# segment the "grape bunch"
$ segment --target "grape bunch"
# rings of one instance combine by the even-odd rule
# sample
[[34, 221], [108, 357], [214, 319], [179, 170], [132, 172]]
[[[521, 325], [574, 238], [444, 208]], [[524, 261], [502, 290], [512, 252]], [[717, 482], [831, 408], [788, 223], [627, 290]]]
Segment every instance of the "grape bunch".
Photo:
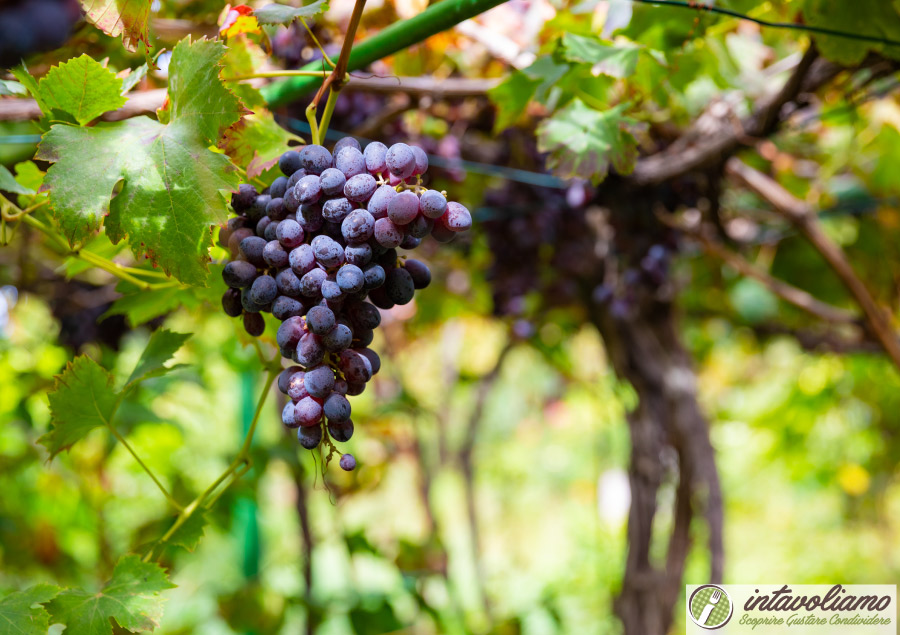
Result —
[[[284, 426], [296, 430], [300, 444], [309, 450], [317, 447], [325, 436], [342, 443], [350, 439], [354, 429], [348, 396], [360, 395], [382, 364], [376, 352], [368, 348], [381, 321], [380, 310], [410, 303], [416, 290], [428, 287], [432, 273], [423, 262], [398, 255], [398, 250], [414, 250], [427, 235], [445, 243], [472, 226], [471, 213], [459, 203], [448, 202], [444, 193], [424, 188], [421, 180], [428, 167], [427, 155], [420, 148], [397, 142], [389, 148], [380, 142], [369, 143], [363, 152], [354, 137], [344, 137], [335, 144], [332, 152], [320, 145], [307, 145], [298, 151], [288, 150], [278, 159], [282, 175], [261, 192], [245, 183], [231, 196], [235, 215], [219, 233], [220, 244], [229, 250], [233, 259], [222, 271], [228, 289], [221, 300], [225, 313], [233, 317], [242, 317], [245, 330], [252, 336], [262, 335], [265, 325], [262, 313], [269, 312], [281, 322], [276, 339], [283, 357], [294, 361], [278, 378], [278, 388], [290, 398], [281, 415]], [[339, 465], [349, 472], [357, 464], [352, 454], [343, 454]]]

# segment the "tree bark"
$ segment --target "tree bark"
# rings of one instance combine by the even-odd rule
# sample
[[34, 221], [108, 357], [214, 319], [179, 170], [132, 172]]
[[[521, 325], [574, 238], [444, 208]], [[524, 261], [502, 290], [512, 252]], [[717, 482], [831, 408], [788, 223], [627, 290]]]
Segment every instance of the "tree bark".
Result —
[[[697, 401], [696, 378], [689, 356], [680, 342], [673, 306], [667, 302], [642, 303], [625, 319], [615, 318], [605, 307], [596, 307], [591, 318], [601, 333], [618, 376], [630, 382], [639, 397], [638, 405], [628, 416], [632, 445], [629, 478], [632, 502], [628, 522], [628, 552], [622, 589], [614, 605], [628, 635], [665, 635], [673, 625], [673, 612], [682, 588], [685, 561], [691, 545], [690, 526], [695, 515], [703, 515], [709, 528], [710, 582], [721, 582], [723, 566], [722, 498], [707, 421]], [[664, 562], [654, 562], [652, 557], [653, 525], [658, 506], [658, 493], [664, 482], [677, 476], [678, 483], [672, 516], [673, 525]]]

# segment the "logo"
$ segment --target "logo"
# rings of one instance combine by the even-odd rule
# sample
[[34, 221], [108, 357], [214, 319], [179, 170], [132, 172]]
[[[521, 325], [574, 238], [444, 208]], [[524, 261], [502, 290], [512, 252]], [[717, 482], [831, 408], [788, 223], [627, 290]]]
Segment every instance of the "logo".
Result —
[[697, 588], [689, 598], [689, 616], [696, 625], [704, 629], [711, 630], [717, 629], [725, 625], [732, 618], [734, 606], [728, 593], [721, 587], [714, 585], [705, 585]]

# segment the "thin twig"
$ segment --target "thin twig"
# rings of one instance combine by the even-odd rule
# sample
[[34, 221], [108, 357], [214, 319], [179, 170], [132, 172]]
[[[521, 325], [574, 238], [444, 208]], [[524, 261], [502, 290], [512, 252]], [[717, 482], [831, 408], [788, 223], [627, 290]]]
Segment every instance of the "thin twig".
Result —
[[771, 204], [774, 209], [791, 222], [820, 254], [842, 282], [864, 314], [866, 323], [895, 365], [900, 371], [900, 340], [894, 330], [887, 312], [876, 300], [865, 284], [856, 274], [845, 253], [825, 232], [814, 209], [806, 203], [796, 198], [773, 179], [749, 166], [735, 157], [726, 162], [726, 173]]
[[701, 228], [690, 228], [678, 222], [668, 214], [658, 214], [659, 221], [683, 232], [698, 242], [707, 253], [721, 260], [744, 276], [754, 279], [766, 286], [771, 292], [783, 300], [827, 322], [838, 323], [855, 323], [859, 319], [854, 313], [819, 300], [804, 290], [776, 278], [751, 263], [735, 252], [730, 250], [712, 236], [712, 232], [705, 231]]

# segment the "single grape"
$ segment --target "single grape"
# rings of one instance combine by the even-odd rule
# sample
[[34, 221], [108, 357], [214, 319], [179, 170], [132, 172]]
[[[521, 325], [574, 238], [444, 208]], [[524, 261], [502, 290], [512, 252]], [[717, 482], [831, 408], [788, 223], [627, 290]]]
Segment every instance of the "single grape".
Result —
[[328, 365], [319, 365], [307, 371], [304, 376], [304, 384], [307, 391], [312, 397], [323, 399], [327, 397], [331, 392], [333, 388], [335, 379], [334, 372]]
[[404, 267], [409, 273], [413, 281], [415, 289], [423, 289], [428, 287], [432, 279], [430, 270], [425, 263], [414, 259], [407, 259], [404, 263]]
[[311, 246], [307, 244], [303, 244], [290, 251], [289, 256], [289, 264], [294, 274], [301, 277], [308, 272], [315, 268], [316, 264], [315, 255]]
[[241, 184], [237, 192], [234, 192], [231, 199], [232, 207], [237, 213], [245, 212], [253, 203], [258, 193], [256, 189], [252, 185], [246, 184]]
[[223, 310], [229, 317], [239, 317], [243, 311], [241, 303], [241, 295], [239, 290], [234, 288], [230, 288], [223, 294], [222, 301]]
[[413, 221], [406, 226], [407, 236], [422, 239], [429, 235], [434, 225], [435, 221], [419, 213]]
[[352, 420], [348, 419], [344, 421], [328, 421], [328, 433], [334, 441], [343, 443], [349, 441], [353, 434], [354, 430], [354, 426]]
[[301, 205], [312, 204], [317, 202], [321, 196], [322, 192], [320, 181], [321, 177], [313, 174], [301, 178], [294, 187], [295, 193]]
[[266, 194], [260, 194], [254, 199], [254, 203], [246, 210], [246, 215], [250, 221], [255, 223], [266, 214], [266, 208], [271, 200], [270, 196]]
[[386, 155], [388, 149], [386, 145], [380, 142], [375, 141], [368, 144], [364, 150], [364, 156], [368, 173], [374, 175], [387, 172]]
[[328, 308], [321, 306], [315, 306], [310, 309], [306, 315], [307, 325], [310, 331], [319, 335], [324, 335], [332, 330], [335, 326], [336, 321], [334, 313]]
[[404, 237], [399, 246], [401, 249], [408, 250], [412, 250], [416, 248], [420, 245], [421, 239], [411, 235], [412, 234], [408, 234], [404, 236]]
[[335, 168], [328, 168], [320, 175], [319, 180], [321, 191], [325, 196], [335, 196], [341, 193], [346, 182], [346, 178], [343, 172]]
[[249, 297], [255, 303], [262, 306], [268, 305], [274, 301], [278, 294], [277, 285], [274, 278], [268, 275], [261, 275], [253, 282], [249, 290]]
[[238, 257], [240, 250], [240, 243], [246, 238], [255, 235], [253, 230], [248, 227], [241, 227], [241, 228], [234, 230], [228, 239], [228, 249], [232, 256], [233, 257]]
[[447, 210], [447, 200], [441, 193], [435, 190], [427, 190], [420, 195], [419, 204], [420, 210], [425, 217], [432, 219], [436, 219], [441, 217]]
[[413, 221], [419, 213], [419, 198], [412, 191], [403, 191], [392, 198], [388, 206], [388, 218], [396, 225], [405, 225]]
[[348, 180], [354, 176], [366, 173], [366, 162], [362, 153], [358, 149], [350, 147], [345, 147], [338, 152], [335, 156], [335, 166]]
[[284, 269], [277, 274], [275, 278], [278, 289], [280, 295], [288, 296], [294, 298], [298, 298], [301, 294], [300, 280], [291, 269]]
[[283, 206], [288, 213], [295, 213], [301, 205], [298, 192], [296, 191], [295, 186], [289, 186], [283, 198]]
[[271, 221], [266, 227], [263, 236], [266, 241], [269, 242], [273, 240], [277, 240], [277, 229], [280, 223], [279, 221]]
[[274, 240], [267, 243], [264, 248], [262, 256], [265, 263], [270, 267], [279, 269], [288, 266], [289, 260], [289, 254], [278, 240]]
[[332, 152], [335, 157], [341, 150], [346, 147], [351, 147], [357, 150], [361, 149], [359, 142], [353, 137], [347, 136], [348, 137], [343, 137], [336, 142]]
[[289, 429], [293, 429], [299, 427], [299, 422], [296, 418], [295, 407], [293, 402], [288, 401], [282, 411], [282, 419], [283, 425]]
[[[345, 262], [351, 264], [362, 267], [368, 264], [371, 260], [373, 255], [371, 246], [365, 242], [360, 244], [349, 244], [344, 248]], [[374, 229], [374, 219], [373, 221], [373, 231]]]
[[245, 288], [241, 290], [241, 302], [244, 312], [249, 313], [258, 313], [266, 309], [266, 305], [257, 303], [250, 295], [250, 288]]
[[291, 349], [296, 347], [305, 333], [304, 324], [302, 318], [294, 316], [288, 318], [282, 322], [278, 329], [276, 336], [276, 341], [279, 347], [285, 349]]
[[360, 329], [375, 329], [381, 324], [381, 314], [375, 306], [366, 302], [351, 305], [348, 309], [348, 315], [354, 327]]
[[415, 286], [409, 271], [399, 266], [388, 273], [384, 287], [388, 296], [395, 304], [404, 305], [410, 302], [414, 295]]
[[357, 244], [364, 243], [372, 237], [376, 221], [368, 211], [362, 209], [358, 209], [351, 212], [343, 221], [341, 225], [341, 233], [344, 239], [350, 244]]
[[275, 179], [269, 187], [269, 194], [273, 200], [282, 199], [287, 190], [288, 184], [288, 176], [280, 176]]
[[267, 215], [258, 221], [255, 228], [255, 232], [258, 237], [264, 238], [266, 228], [272, 223], [272, 219]]
[[357, 396], [361, 394], [365, 391], [366, 382], [349, 382], [348, 385], [347, 396]]
[[297, 222], [289, 219], [285, 219], [279, 223], [276, 234], [279, 242], [288, 250], [292, 250], [301, 245], [304, 239], [304, 230]]
[[[374, 177], [367, 173], [363, 173], [348, 178], [343, 190], [344, 195], [348, 200], [359, 203], [367, 201], [373, 194], [377, 187], [377, 183]], [[348, 152], [345, 148], [344, 152]]]
[[348, 388], [348, 384], [347, 384], [346, 380], [340, 379], [336, 379], [333, 391], [346, 396]]
[[321, 291], [322, 284], [327, 277], [327, 273], [323, 269], [315, 268], [302, 276], [300, 280], [300, 286], [302, 295], [309, 297], [317, 296]]
[[339, 464], [341, 468], [345, 471], [353, 471], [356, 467], [356, 460], [352, 454], [347, 453], [342, 455]]
[[307, 234], [313, 234], [322, 228], [324, 221], [321, 207], [317, 205], [303, 205], [298, 211], [295, 221], [301, 226]]
[[289, 192], [299, 181], [302, 177], [308, 176], [306, 170], [301, 168], [289, 177], [288, 182], [287, 192]]
[[310, 396], [308, 396], [298, 401], [295, 407], [295, 416], [300, 426], [308, 427], [317, 425], [321, 421], [322, 413], [322, 405]]
[[383, 285], [369, 291], [368, 297], [372, 304], [381, 309], [386, 310], [393, 308], [395, 304], [387, 294], [385, 287]]
[[322, 337], [322, 342], [326, 349], [331, 352], [338, 352], [347, 348], [351, 345], [353, 338], [353, 332], [347, 325], [338, 323], [334, 329]]
[[261, 268], [265, 266], [265, 262], [262, 255], [266, 245], [265, 239], [254, 235], [243, 239], [240, 243], [239, 250], [241, 257], [255, 266]]
[[277, 382], [278, 388], [283, 394], [287, 394], [288, 388], [288, 383], [293, 375], [298, 372], [302, 372], [302, 368], [298, 366], [291, 366], [284, 369], [279, 375]]
[[355, 335], [353, 342], [353, 346], [356, 348], [364, 348], [369, 346], [372, 342], [374, 338], [374, 331], [371, 329], [360, 329]]
[[260, 313], [245, 312], [243, 316], [243, 326], [248, 334], [255, 337], [261, 336], [265, 329], [265, 323], [264, 319]]
[[448, 229], [454, 232], [460, 232], [468, 230], [472, 224], [472, 219], [469, 210], [459, 203], [449, 201], [446, 213], [438, 219], [440, 223]]
[[415, 170], [416, 166], [416, 159], [411, 147], [402, 143], [395, 143], [388, 150], [385, 159], [386, 164], [392, 175], [402, 180], [411, 176]]
[[285, 205], [283, 198], [279, 197], [280, 198], [272, 198], [266, 206], [266, 215], [270, 217], [271, 219], [280, 221], [287, 217], [289, 211]]
[[311, 245], [315, 254], [316, 260], [325, 267], [336, 267], [343, 263], [344, 256], [343, 247], [333, 239], [327, 236], [321, 235], [312, 240]]
[[372, 377], [372, 369], [369, 360], [354, 349], [347, 349], [339, 353], [339, 367], [345, 378], [350, 383], [365, 383]]
[[305, 374], [302, 370], [299, 372], [294, 372], [287, 381], [286, 394], [295, 402], [299, 401], [305, 397], [309, 396], [305, 386]]
[[346, 397], [336, 392], [332, 392], [326, 397], [323, 407], [324, 415], [329, 421], [338, 423], [346, 421], [351, 417], [351, 406]]
[[372, 370], [372, 376], [376, 375], [380, 371], [381, 365], [380, 356], [375, 351], [368, 348], [363, 347], [357, 349], [361, 355], [367, 358], [370, 363]]
[[223, 280], [228, 287], [240, 289], [250, 287], [257, 276], [257, 268], [249, 262], [243, 261], [231, 261], [224, 266], [223, 273]]
[[451, 241], [455, 238], [456, 234], [455, 232], [447, 228], [441, 222], [435, 222], [430, 235], [438, 242], [443, 243], [447, 243]]
[[367, 290], [373, 290], [383, 285], [386, 278], [386, 273], [382, 266], [374, 263], [372, 263], [365, 267], [364, 272], [365, 279], [364, 288]]
[[319, 175], [326, 169], [332, 166], [332, 154], [323, 146], [311, 144], [303, 147], [299, 153], [301, 165], [309, 174]]
[[323, 205], [322, 210], [322, 215], [325, 219], [337, 222], [343, 221], [354, 209], [354, 206], [347, 198], [342, 197], [327, 200]]
[[315, 449], [321, 441], [323, 434], [321, 425], [311, 425], [313, 426], [300, 427], [298, 430], [298, 440], [300, 444], [304, 449], [311, 450]]
[[415, 158], [415, 167], [412, 176], [425, 174], [429, 165], [428, 157], [424, 150], [418, 146], [412, 145], [414, 146], [410, 146]]
[[302, 163], [300, 155], [297, 151], [290, 150], [282, 154], [278, 162], [279, 168], [284, 175], [290, 176], [302, 168]]
[[388, 185], [381, 185], [375, 191], [370, 198], [367, 204], [367, 209], [372, 216], [376, 219], [387, 217], [390, 201], [397, 196], [396, 190]]
[[282, 295], [278, 295], [272, 305], [272, 313], [278, 320], [285, 320], [291, 317], [298, 316], [302, 316], [304, 312], [304, 305], [295, 299]]
[[378, 243], [383, 246], [389, 248], [395, 248], [401, 244], [403, 237], [403, 231], [388, 218], [382, 218], [375, 221], [373, 236]]
[[321, 363], [326, 352], [319, 336], [312, 333], [306, 333], [300, 340], [295, 351], [296, 354], [294, 358], [297, 363], [303, 366], [308, 367]]
[[337, 283], [343, 292], [348, 293], [354, 293], [360, 290], [364, 287], [365, 279], [364, 273], [358, 266], [350, 264], [345, 264], [337, 271], [336, 278]]
[[337, 301], [342, 297], [343, 293], [334, 276], [330, 274], [327, 279], [322, 283], [321, 290], [321, 294], [325, 300]]

